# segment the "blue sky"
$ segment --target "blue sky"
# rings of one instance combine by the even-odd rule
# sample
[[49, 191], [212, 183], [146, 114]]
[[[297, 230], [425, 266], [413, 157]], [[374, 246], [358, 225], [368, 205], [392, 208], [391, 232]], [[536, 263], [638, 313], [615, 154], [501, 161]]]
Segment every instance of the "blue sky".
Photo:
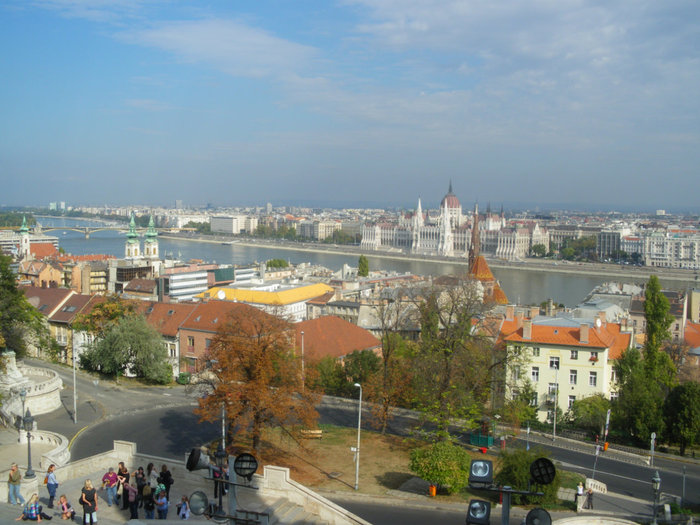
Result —
[[700, 209], [700, 2], [684, 1], [477, 0], [210, 1], [142, 0], [0, 0], [0, 205], [42, 205], [61, 199], [70, 204], [172, 204], [179, 198], [187, 204], [412, 205], [421, 197], [425, 205], [437, 205], [450, 180], [465, 208], [475, 202], [512, 205], [569, 205], [582, 208]]

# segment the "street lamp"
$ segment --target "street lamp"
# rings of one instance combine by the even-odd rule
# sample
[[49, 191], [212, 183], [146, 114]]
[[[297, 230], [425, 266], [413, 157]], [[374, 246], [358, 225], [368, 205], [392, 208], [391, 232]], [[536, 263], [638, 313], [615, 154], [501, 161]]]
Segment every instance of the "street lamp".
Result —
[[359, 388], [358, 422], [357, 431], [357, 444], [355, 450], [356, 473], [355, 474], [355, 485], [354, 489], [357, 491], [359, 487], [359, 471], [360, 449], [360, 435], [361, 425], [362, 403], [362, 387], [360, 383], [355, 383], [354, 386]]
[[[223, 446], [222, 442], [220, 442], [215, 454], [215, 462], [217, 467], [219, 471], [219, 481], [224, 479], [224, 471], [225, 463], [227, 458], [227, 454]], [[225, 485], [220, 481], [215, 482], [218, 486], [218, 511], [224, 515], [222, 499]]]
[[29, 409], [27, 409], [23, 419], [24, 428], [27, 430], [28, 459], [28, 466], [25, 475], [25, 479], [32, 479], [35, 477], [35, 473], [32, 468], [31, 459], [31, 435], [30, 431], [33, 427], [34, 419], [31, 414]]
[[559, 369], [558, 362], [555, 368], [555, 388], [554, 399], [553, 422], [553, 432], [552, 441], [554, 442], [556, 439], [556, 422], [557, 418], [558, 400], [558, 367]]
[[657, 525], [657, 509], [661, 483], [661, 479], [657, 470], [655, 472], [654, 476], [651, 481], [653, 492], [653, 517], [652, 524]]
[[305, 374], [304, 353], [304, 332], [302, 329], [301, 334], [301, 366], [302, 386], [302, 390], [304, 390], [305, 386]]
[[25, 404], [27, 393], [26, 389], [24, 388], [23, 387], [19, 394], [21, 399], [22, 405], [22, 416], [20, 419], [21, 426], [20, 429], [23, 430], [24, 428], [24, 422], [23, 418], [25, 413]]
[[74, 424], [77, 424], [77, 395], [76, 372], [76, 361], [75, 348], [73, 348], [72, 351], [73, 378], [74, 387], [73, 390], [73, 401], [74, 409], [73, 416]]

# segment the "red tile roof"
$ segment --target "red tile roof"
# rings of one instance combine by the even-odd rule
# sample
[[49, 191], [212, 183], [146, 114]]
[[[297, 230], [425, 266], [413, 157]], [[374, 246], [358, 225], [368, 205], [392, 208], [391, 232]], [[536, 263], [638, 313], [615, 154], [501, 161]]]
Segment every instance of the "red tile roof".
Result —
[[494, 281], [495, 278], [488, 264], [483, 256], [478, 256], [470, 269], [470, 275], [475, 278], [481, 281]]
[[193, 303], [162, 303], [150, 301], [141, 301], [137, 306], [137, 310], [145, 316], [149, 324], [155, 328], [162, 335], [168, 337], [176, 337], [180, 327], [195, 309], [197, 305]]
[[215, 300], [211, 300], [203, 303], [197, 303], [194, 310], [181, 325], [182, 329], [216, 333], [223, 322], [233, 313], [242, 313], [250, 319], [256, 319], [260, 316], [271, 316], [268, 313], [247, 304], [228, 301]]
[[55, 246], [51, 243], [30, 243], [30, 251], [33, 256], [37, 259], [44, 259], [42, 258], [57, 256], [58, 252]]
[[93, 296], [81, 294], [75, 294], [68, 298], [68, 299], [50, 319], [53, 322], [69, 324], [73, 322], [78, 315], [82, 313], [83, 309], [89, 304]]
[[700, 323], [695, 323], [687, 321], [686, 325], [685, 334], [685, 343], [691, 348], [700, 348]]
[[20, 286], [19, 288], [24, 292], [25, 296], [31, 305], [38, 309], [41, 314], [47, 317], [51, 316], [61, 305], [63, 305], [70, 296], [75, 294], [75, 291], [64, 288], [43, 288], [32, 286]]
[[381, 348], [381, 341], [366, 330], [354, 324], [335, 316], [325, 316], [316, 319], [304, 321], [293, 325], [296, 333], [297, 348], [301, 349], [301, 332], [304, 331], [304, 349], [305, 359], [311, 362], [318, 361], [324, 357], [329, 356], [336, 358], [345, 356], [356, 350], [377, 350]]

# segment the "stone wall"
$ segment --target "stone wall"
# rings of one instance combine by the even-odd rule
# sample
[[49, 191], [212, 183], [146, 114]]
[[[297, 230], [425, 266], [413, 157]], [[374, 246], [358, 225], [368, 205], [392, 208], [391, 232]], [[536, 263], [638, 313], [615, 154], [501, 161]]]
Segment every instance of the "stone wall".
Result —
[[44, 380], [32, 383], [25, 387], [27, 392], [25, 407], [30, 410], [33, 415], [45, 414], [53, 411], [61, 407], [60, 392], [63, 387], [62, 381], [56, 372], [49, 369], [30, 367], [19, 364], [18, 368], [22, 375], [27, 376], [39, 377]]

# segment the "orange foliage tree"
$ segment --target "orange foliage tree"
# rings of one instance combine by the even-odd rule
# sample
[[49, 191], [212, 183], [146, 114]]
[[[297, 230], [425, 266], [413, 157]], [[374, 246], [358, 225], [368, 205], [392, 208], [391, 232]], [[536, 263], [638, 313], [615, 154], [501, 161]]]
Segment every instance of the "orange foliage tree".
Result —
[[215, 421], [219, 419], [224, 405], [229, 436], [235, 431], [238, 439], [242, 436], [250, 441], [253, 450], [259, 454], [264, 430], [268, 427], [279, 426], [292, 437], [299, 437], [301, 429], [314, 427], [319, 416], [314, 407], [318, 398], [309, 388], [303, 388], [301, 377], [301, 361], [294, 353], [293, 330], [288, 322], [252, 307], [234, 309], [219, 329], [209, 348], [206, 358], [211, 364], [209, 370], [202, 375], [209, 394], [199, 399], [199, 406], [195, 411], [203, 421]]

